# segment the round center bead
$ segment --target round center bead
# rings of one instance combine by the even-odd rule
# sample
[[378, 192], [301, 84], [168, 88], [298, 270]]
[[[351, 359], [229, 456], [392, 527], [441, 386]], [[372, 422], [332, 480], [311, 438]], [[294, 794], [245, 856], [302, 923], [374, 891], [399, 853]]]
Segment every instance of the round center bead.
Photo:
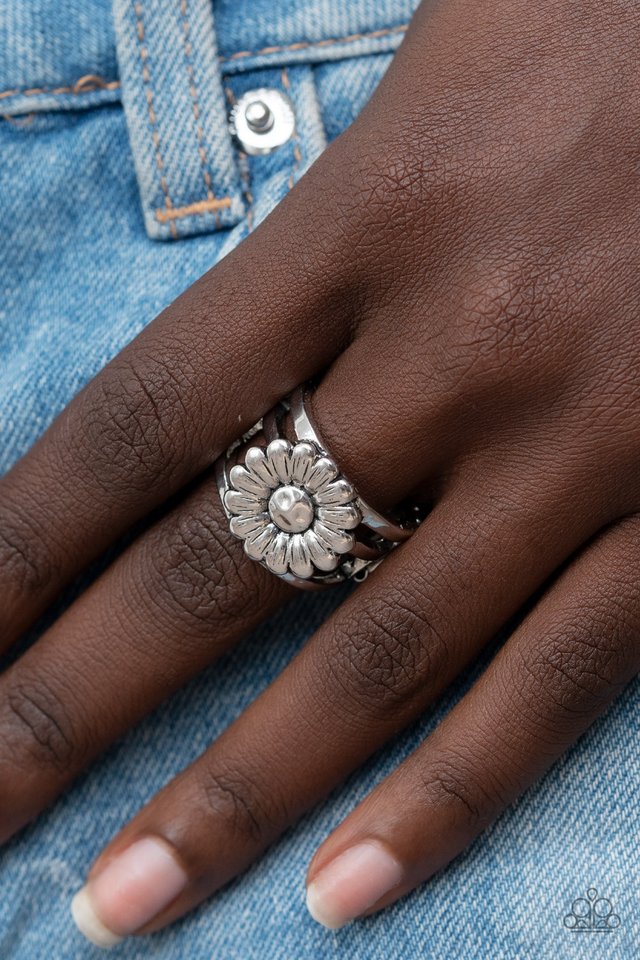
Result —
[[280, 487], [273, 492], [269, 500], [268, 508], [271, 519], [282, 531], [289, 533], [301, 533], [310, 527], [314, 519], [314, 508], [309, 496], [301, 489], [292, 485], [286, 485]]

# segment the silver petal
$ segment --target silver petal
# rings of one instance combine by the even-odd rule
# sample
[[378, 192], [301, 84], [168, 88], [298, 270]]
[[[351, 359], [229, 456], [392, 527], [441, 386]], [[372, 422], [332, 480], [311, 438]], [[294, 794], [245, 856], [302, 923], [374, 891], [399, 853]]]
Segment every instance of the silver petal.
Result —
[[314, 494], [335, 479], [338, 475], [338, 469], [335, 463], [327, 457], [318, 457], [308, 474], [305, 483], [305, 487], [313, 494]]
[[232, 487], [241, 491], [254, 494], [261, 498], [268, 498], [271, 489], [270, 486], [261, 479], [249, 472], [246, 468], [241, 465], [234, 465], [230, 471], [229, 476], [229, 481]]
[[232, 490], [227, 490], [224, 499], [226, 508], [232, 513], [246, 516], [261, 513], [266, 509], [266, 501], [249, 493]]
[[339, 562], [339, 558], [335, 553], [319, 540], [311, 527], [303, 535], [310, 557], [314, 565], [320, 570], [326, 572], [334, 570], [337, 566]]
[[269, 547], [264, 556], [264, 560], [269, 570], [275, 574], [282, 575], [287, 572], [287, 548], [289, 535], [283, 532], [279, 532], [273, 539]]
[[355, 504], [351, 503], [346, 505], [330, 507], [319, 507], [317, 511], [317, 516], [319, 520], [329, 528], [339, 531], [343, 531], [355, 529], [361, 522], [362, 516], [360, 511]]
[[269, 444], [266, 452], [267, 460], [281, 483], [286, 484], [290, 481], [291, 462], [290, 459], [291, 445], [286, 439], [276, 439]]
[[272, 524], [268, 524], [261, 533], [253, 536], [249, 536], [244, 542], [244, 549], [246, 554], [251, 558], [258, 561], [263, 560], [265, 554], [270, 548], [277, 534], [277, 528]]
[[323, 487], [314, 497], [317, 503], [322, 506], [331, 506], [349, 503], [354, 500], [356, 495], [353, 487], [344, 479], [340, 478]]
[[313, 575], [313, 567], [303, 534], [295, 534], [289, 538], [287, 560], [292, 573], [301, 578], [306, 579]]
[[264, 530], [269, 522], [269, 516], [265, 513], [245, 517], [237, 516], [232, 517], [229, 524], [231, 532], [236, 536], [242, 539], [245, 539]]
[[236, 508], [233, 512], [229, 511], [232, 516], [247, 518], [255, 516], [260, 512], [262, 512], [265, 508], [265, 506], [259, 507], [257, 508], [253, 506], [250, 508]]
[[325, 543], [332, 550], [339, 554], [348, 553], [353, 547], [355, 543], [355, 539], [353, 535], [349, 533], [337, 531], [325, 525], [317, 519], [313, 526], [314, 531], [321, 543]]
[[270, 489], [274, 489], [279, 482], [277, 477], [266, 458], [265, 451], [259, 447], [250, 447], [245, 456], [245, 464], [248, 471], [268, 485]]
[[291, 480], [299, 484], [304, 484], [317, 456], [317, 451], [314, 445], [308, 442], [303, 441], [296, 444], [291, 453]]

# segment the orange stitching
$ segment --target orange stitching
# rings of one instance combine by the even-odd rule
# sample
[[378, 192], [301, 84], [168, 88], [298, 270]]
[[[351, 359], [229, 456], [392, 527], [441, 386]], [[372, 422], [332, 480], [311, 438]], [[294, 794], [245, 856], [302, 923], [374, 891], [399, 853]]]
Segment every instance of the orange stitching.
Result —
[[218, 199], [209, 199], [200, 201], [178, 208], [172, 207], [169, 209], [159, 209], [155, 211], [156, 219], [161, 223], [169, 222], [171, 226], [175, 226], [172, 221], [190, 216], [206, 213], [215, 212], [221, 209], [225, 209], [230, 207], [232, 202], [230, 197]]
[[37, 114], [31, 113], [20, 117], [17, 117], [7, 114], [2, 115], [2, 119], [12, 125], [18, 128], [22, 128], [30, 125], [34, 120]]
[[[247, 204], [247, 233], [252, 233], [254, 214], [253, 210], [254, 198], [251, 188], [250, 172], [247, 154], [243, 151], [238, 149], [240, 161], [239, 166], [241, 179], [243, 186], [243, 191]], [[224, 89], [230, 108], [235, 105], [236, 99], [232, 89], [227, 86]]]
[[[134, 7], [136, 18], [136, 27], [139, 52], [142, 65], [142, 76], [145, 95], [147, 103], [149, 120], [151, 125], [151, 134], [155, 152], [156, 165], [160, 174], [160, 185], [165, 198], [166, 214], [171, 212], [173, 205], [169, 193], [164, 170], [164, 164], [160, 148], [160, 140], [157, 125], [157, 119], [154, 108], [152, 90], [150, 84], [150, 75], [148, 63], [148, 51], [144, 45], [145, 35], [142, 19], [142, 6], [140, 2], [136, 2]], [[170, 224], [170, 232], [173, 239], [177, 239], [177, 231], [175, 225], [171, 219]], [[158, 210], [155, 216], [158, 220]]]
[[263, 48], [256, 51], [239, 51], [226, 58], [220, 57], [221, 62], [232, 61], [236, 59], [289, 51], [295, 51], [313, 48], [320, 48], [343, 43], [349, 43], [364, 39], [374, 39], [405, 32], [408, 28], [408, 23], [393, 27], [381, 29], [367, 33], [358, 33], [339, 38], [334, 38], [311, 42], [303, 41], [284, 46], [272, 46]]
[[45, 94], [57, 95], [68, 94], [79, 95], [94, 92], [98, 90], [114, 90], [120, 87], [120, 81], [105, 81], [97, 75], [87, 75], [82, 77], [71, 86], [65, 86], [54, 88], [47, 87], [35, 88], [31, 88], [24, 90], [16, 89], [12, 89], [0, 92], [0, 99], [18, 95], [27, 97]]
[[[192, 46], [190, 38], [191, 30], [187, 14], [187, 0], [181, 0], [180, 9], [183, 22], [183, 40], [186, 63], [186, 68], [189, 79], [189, 89], [192, 100], [192, 106], [196, 127], [196, 135], [198, 143], [198, 150], [208, 201], [215, 201], [215, 195], [212, 188], [212, 181], [205, 147], [203, 130], [200, 121], [200, 109], [199, 100], [192, 60]], [[216, 227], [220, 226], [217, 208], [213, 210], [214, 220]]]
[[[288, 181], [289, 191], [293, 188], [295, 181], [295, 175], [299, 169], [302, 158], [299, 146], [299, 137], [296, 129], [294, 136], [293, 153], [294, 159], [294, 163], [292, 167]], [[283, 67], [281, 75], [283, 85], [288, 93], [290, 90], [290, 82], [287, 69]]]
[[[367, 33], [358, 33], [339, 38], [334, 38], [311, 42], [302, 41], [284, 46], [272, 46], [263, 48], [256, 51], [243, 51], [237, 52], [227, 57], [219, 57], [220, 62], [229, 62], [236, 59], [282, 52], [293, 52], [310, 48], [318, 48], [345, 43], [355, 42], [362, 39], [376, 39], [404, 32], [408, 29], [408, 23]], [[77, 83], [71, 86], [56, 88], [33, 88], [26, 90], [12, 89], [0, 93], [0, 99], [16, 95], [31, 96], [47, 93], [56, 94], [79, 94], [91, 91], [79, 89], [79, 84], [87, 78], [82, 78]], [[120, 87], [120, 81], [108, 81], [102, 85], [96, 84], [96, 89], [116, 90]], [[138, 21], [138, 34], [139, 40], [142, 23]], [[101, 79], [96, 77], [96, 81]]]
[[[104, 81], [99, 75], [88, 74], [81, 77], [74, 85], [74, 90], [78, 93], [90, 92], [106, 88], [110, 88], [110, 84]], [[111, 84], [119, 85], [119, 81], [112, 81]]]

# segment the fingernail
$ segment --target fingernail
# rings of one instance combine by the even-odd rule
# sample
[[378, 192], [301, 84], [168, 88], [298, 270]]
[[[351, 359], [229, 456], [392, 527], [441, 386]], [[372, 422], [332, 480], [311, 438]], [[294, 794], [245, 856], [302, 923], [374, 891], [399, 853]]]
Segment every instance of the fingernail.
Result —
[[77, 926], [87, 939], [99, 946], [108, 948], [149, 923], [183, 891], [188, 881], [187, 875], [167, 843], [156, 838], [145, 838], [137, 841], [112, 860], [75, 895], [71, 905], [72, 914]]
[[76, 925], [82, 934], [92, 943], [103, 948], [109, 948], [120, 942], [123, 938], [110, 930], [101, 922], [96, 913], [87, 887], [83, 887], [73, 898], [71, 904], [71, 912]]
[[336, 929], [363, 914], [402, 880], [404, 871], [399, 862], [377, 841], [367, 841], [356, 845], [339, 855], [320, 871], [307, 888], [307, 906], [312, 918], [329, 928]]

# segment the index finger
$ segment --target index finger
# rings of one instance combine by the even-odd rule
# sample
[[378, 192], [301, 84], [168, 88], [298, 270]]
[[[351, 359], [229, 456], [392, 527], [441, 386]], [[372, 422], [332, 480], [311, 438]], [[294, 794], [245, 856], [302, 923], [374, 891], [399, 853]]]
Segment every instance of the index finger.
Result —
[[[312, 184], [303, 182], [256, 233], [175, 301], [92, 381], [72, 402], [39, 441], [0, 483], [0, 651], [40, 614], [62, 587], [127, 529], [192, 479], [283, 395], [328, 364], [348, 336], [351, 319], [345, 280], [339, 297], [332, 295], [342, 280], [347, 260], [339, 249], [324, 197], [321, 211], [309, 217], [317, 194]], [[300, 226], [304, 222], [304, 255], [300, 246]]]

